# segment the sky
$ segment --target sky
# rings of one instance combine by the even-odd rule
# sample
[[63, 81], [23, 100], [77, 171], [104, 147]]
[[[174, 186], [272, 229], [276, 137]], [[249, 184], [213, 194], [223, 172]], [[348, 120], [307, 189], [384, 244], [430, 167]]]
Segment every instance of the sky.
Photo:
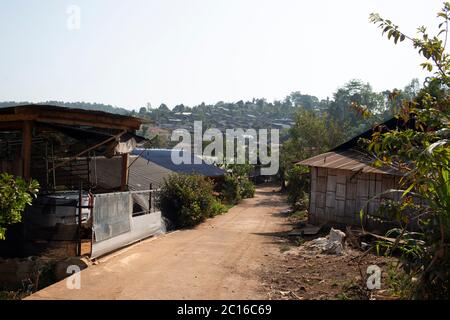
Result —
[[368, 21], [369, 13], [376, 12], [398, 24], [405, 33], [415, 35], [417, 26], [437, 27], [436, 14], [443, 5], [442, 0], [291, 0], [82, 0], [0, 0], [0, 101], [26, 101], [37, 102], [51, 100], [96, 102], [133, 109], [140, 108], [150, 102], [153, 108], [165, 102], [170, 108], [181, 103], [191, 106], [202, 103], [233, 102], [255, 98], [282, 99], [293, 91], [314, 95], [322, 99], [332, 96], [336, 89], [352, 79], [360, 79], [371, 84], [376, 91], [404, 87], [414, 76], [422, 80], [427, 74], [418, 66], [423, 60], [414, 50], [411, 44], [404, 42], [396, 46], [381, 35], [381, 30]]

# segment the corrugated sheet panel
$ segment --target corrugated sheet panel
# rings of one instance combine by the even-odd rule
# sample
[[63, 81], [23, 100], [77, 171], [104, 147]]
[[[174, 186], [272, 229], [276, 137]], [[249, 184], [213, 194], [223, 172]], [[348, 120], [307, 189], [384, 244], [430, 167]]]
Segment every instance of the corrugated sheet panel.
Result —
[[[163, 184], [165, 178], [174, 173], [174, 172], [159, 165], [145, 159], [139, 157], [131, 166], [129, 172], [129, 188], [132, 190], [148, 190], [151, 183], [153, 188], [153, 189], [158, 188]], [[135, 159], [134, 157], [130, 158], [130, 163]]]
[[379, 168], [372, 166], [374, 159], [365, 153], [354, 149], [347, 149], [349, 150], [333, 151], [321, 154], [299, 162], [297, 164], [305, 165], [315, 167], [356, 171], [360, 171], [364, 173], [378, 173], [396, 175], [402, 175], [398, 171], [392, 168], [381, 167]]
[[210, 177], [224, 176], [225, 172], [223, 169], [207, 163], [204, 160], [200, 159], [201, 163], [199, 164], [194, 164], [194, 158], [198, 158], [198, 156], [193, 154], [189, 154], [191, 160], [191, 164], [175, 164], [172, 160], [172, 154], [178, 154], [184, 151], [172, 149], [147, 149], [145, 150], [137, 148], [131, 153], [135, 155], [140, 155], [144, 158], [160, 166], [177, 173], [188, 174], [194, 174], [194, 173]]
[[[128, 183], [130, 190], [148, 190], [151, 183], [154, 188], [159, 188], [163, 182], [173, 171], [169, 170], [143, 158], [138, 158], [135, 156], [130, 156], [129, 181]], [[110, 159], [102, 157], [97, 157], [96, 159], [92, 159], [90, 164], [91, 172], [91, 180], [94, 184], [96, 182], [98, 186], [104, 189], [116, 189], [120, 188], [121, 180], [121, 169], [122, 161], [121, 157], [115, 157]]]

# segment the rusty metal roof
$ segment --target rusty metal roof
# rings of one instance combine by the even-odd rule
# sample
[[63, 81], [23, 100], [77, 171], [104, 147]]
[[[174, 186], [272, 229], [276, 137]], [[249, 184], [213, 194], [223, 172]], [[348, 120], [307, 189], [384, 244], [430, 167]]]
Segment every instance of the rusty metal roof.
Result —
[[296, 163], [298, 164], [315, 167], [355, 171], [360, 171], [364, 173], [377, 173], [395, 175], [400, 175], [402, 174], [393, 168], [381, 167], [374, 167], [372, 164], [375, 159], [370, 156], [366, 153], [355, 149], [348, 149], [346, 150], [340, 150], [327, 152]]

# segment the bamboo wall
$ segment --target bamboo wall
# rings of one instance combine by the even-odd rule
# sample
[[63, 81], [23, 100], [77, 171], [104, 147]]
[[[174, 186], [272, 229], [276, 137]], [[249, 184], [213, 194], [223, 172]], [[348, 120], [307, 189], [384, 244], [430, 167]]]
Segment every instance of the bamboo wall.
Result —
[[[383, 199], [388, 199], [399, 200], [399, 194], [391, 194], [372, 200], [368, 203], [366, 202], [376, 195], [384, 191], [397, 188], [400, 177], [385, 174], [373, 173], [361, 173], [345, 170], [311, 167], [311, 186], [310, 201], [309, 222], [315, 224], [323, 224], [321, 223], [361, 226], [360, 209], [362, 209], [370, 214], [374, 213]], [[366, 227], [367, 225], [366, 217], [363, 222]]]

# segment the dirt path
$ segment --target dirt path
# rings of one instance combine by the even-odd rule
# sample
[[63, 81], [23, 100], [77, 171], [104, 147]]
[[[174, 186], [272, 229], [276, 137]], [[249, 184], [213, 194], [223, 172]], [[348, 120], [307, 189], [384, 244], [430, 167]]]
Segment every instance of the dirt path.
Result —
[[291, 228], [283, 217], [278, 213], [288, 207], [283, 196], [274, 192], [274, 188], [265, 186], [257, 189], [255, 198], [245, 200], [225, 214], [209, 220], [194, 229], [178, 231], [155, 239], [150, 239], [128, 248], [118, 254], [101, 259], [100, 263], [81, 272], [81, 289], [67, 289], [65, 280], [55, 284], [32, 295], [27, 299], [267, 299], [268, 297], [260, 278], [261, 270], [280, 254], [280, 250], [273, 233], [285, 231]]

